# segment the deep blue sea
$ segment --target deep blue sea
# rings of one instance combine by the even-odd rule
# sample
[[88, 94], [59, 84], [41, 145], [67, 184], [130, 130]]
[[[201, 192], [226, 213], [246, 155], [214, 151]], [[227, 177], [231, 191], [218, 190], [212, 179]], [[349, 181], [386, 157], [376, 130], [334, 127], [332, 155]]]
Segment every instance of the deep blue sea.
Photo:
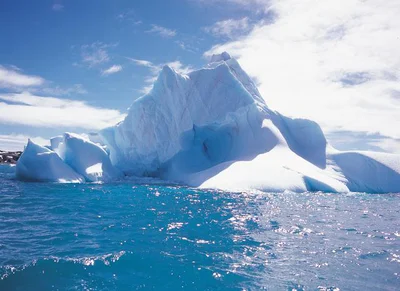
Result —
[[13, 172], [8, 166], [0, 166], [0, 291], [17, 290], [400, 290], [400, 195], [293, 193], [229, 193], [210, 190], [206, 191], [161, 183], [154, 180], [105, 184], [81, 184], [22, 183], [13, 179]]

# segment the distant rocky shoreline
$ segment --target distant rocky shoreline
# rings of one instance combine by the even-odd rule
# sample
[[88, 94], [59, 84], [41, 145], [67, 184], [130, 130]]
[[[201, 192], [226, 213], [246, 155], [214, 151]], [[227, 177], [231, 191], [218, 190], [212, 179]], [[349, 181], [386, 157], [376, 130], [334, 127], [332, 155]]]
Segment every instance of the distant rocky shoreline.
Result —
[[0, 164], [16, 164], [22, 153], [22, 151], [4, 151], [0, 150]]

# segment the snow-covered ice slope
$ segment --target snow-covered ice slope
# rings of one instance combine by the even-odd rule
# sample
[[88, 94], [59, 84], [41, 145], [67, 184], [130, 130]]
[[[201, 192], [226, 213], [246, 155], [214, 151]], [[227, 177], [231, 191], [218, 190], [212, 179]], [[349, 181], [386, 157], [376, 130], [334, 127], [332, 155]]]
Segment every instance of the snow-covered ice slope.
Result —
[[328, 161], [330, 161], [343, 176], [343, 180], [351, 191], [358, 192], [375, 192], [377, 193], [400, 192], [400, 155], [384, 153], [360, 151], [359, 152], [353, 151], [345, 152], [333, 151], [328, 153]]
[[327, 142], [319, 125], [313, 121], [286, 117], [269, 108], [252, 80], [228, 53], [212, 56], [212, 62], [202, 69], [183, 75], [166, 66], [162, 69], [150, 93], [134, 101], [125, 120], [114, 126], [100, 131], [95, 137], [96, 142], [101, 140], [107, 151], [97, 144], [70, 134], [51, 139], [51, 148], [63, 161], [88, 181], [107, 180], [122, 177], [121, 171], [126, 175], [158, 177], [197, 187], [219, 188], [228, 190], [299, 191], [318, 191], [345, 192], [349, 191], [392, 192], [400, 191], [400, 175], [399, 156], [373, 153], [355, 153], [327, 152]]

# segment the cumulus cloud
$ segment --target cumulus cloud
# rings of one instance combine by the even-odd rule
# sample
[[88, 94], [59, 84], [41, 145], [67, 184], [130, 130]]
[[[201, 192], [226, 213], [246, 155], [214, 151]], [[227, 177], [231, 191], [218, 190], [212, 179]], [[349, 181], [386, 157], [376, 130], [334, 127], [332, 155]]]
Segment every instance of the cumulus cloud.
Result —
[[145, 60], [126, 57], [129, 60], [135, 64], [139, 66], [145, 67], [149, 69], [150, 71], [150, 75], [145, 78], [145, 84], [146, 84], [140, 91], [144, 94], [148, 94], [153, 87], [153, 83], [157, 80], [157, 77], [160, 72], [165, 65], [167, 65], [178, 73], [183, 74], [187, 74], [193, 70], [194, 69], [190, 66], [186, 66], [179, 61], [167, 62], [168, 63], [155, 64], [149, 61]]
[[102, 75], [106, 75], [105, 76], [117, 73], [118, 72], [122, 71], [122, 66], [120, 65], [112, 65], [112, 66], [102, 71]]
[[219, 44], [206, 52], [206, 56], [219, 52], [227, 51], [238, 58], [244, 69], [257, 79], [260, 84], [260, 90], [269, 106], [287, 115], [310, 118], [319, 122], [327, 133], [345, 129], [358, 132], [377, 133], [388, 138], [396, 139], [400, 138], [400, 119], [397, 114], [400, 110], [400, 69], [399, 49], [400, 45], [400, 6], [396, 0], [299, 1], [295, 0], [271, 0], [264, 8], [269, 11], [273, 11], [276, 16], [273, 23], [256, 25], [247, 36], [235, 41]]
[[237, 19], [229, 19], [221, 21], [216, 22], [214, 25], [203, 28], [205, 29], [203, 30], [217, 37], [223, 37], [230, 38], [232, 39], [249, 31], [250, 27], [249, 17], [243, 17], [245, 18]]
[[82, 101], [51, 97], [46, 97], [34, 95], [28, 92], [21, 92], [23, 93], [0, 94], [0, 123], [9, 124], [17, 124], [38, 127], [63, 127], [89, 129], [98, 130], [115, 124], [123, 119], [125, 115], [116, 110], [101, 108], [92, 106]]
[[39, 86], [44, 84], [45, 80], [42, 78], [38, 76], [23, 74], [19, 69], [15, 67], [9, 68], [4, 67], [0, 65], [0, 88], [5, 88], [26, 87]]
[[170, 38], [176, 36], [177, 34], [176, 30], [172, 30], [161, 26], [155, 25], [153, 24], [151, 29], [146, 32], [153, 33], [160, 35], [162, 37], [166, 38]]

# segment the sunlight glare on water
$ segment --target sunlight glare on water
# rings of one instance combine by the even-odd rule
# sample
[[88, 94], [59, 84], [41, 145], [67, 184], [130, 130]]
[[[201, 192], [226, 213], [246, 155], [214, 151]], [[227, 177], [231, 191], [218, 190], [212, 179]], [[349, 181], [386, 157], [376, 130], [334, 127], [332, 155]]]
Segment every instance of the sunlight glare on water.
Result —
[[69, 184], [23, 183], [14, 180], [10, 171], [1, 168], [0, 178], [0, 290], [160, 290], [260, 290], [397, 290], [400, 285], [400, 195], [293, 193], [229, 193], [218, 191], [206, 191], [173, 185], [125, 183], [105, 184]]

